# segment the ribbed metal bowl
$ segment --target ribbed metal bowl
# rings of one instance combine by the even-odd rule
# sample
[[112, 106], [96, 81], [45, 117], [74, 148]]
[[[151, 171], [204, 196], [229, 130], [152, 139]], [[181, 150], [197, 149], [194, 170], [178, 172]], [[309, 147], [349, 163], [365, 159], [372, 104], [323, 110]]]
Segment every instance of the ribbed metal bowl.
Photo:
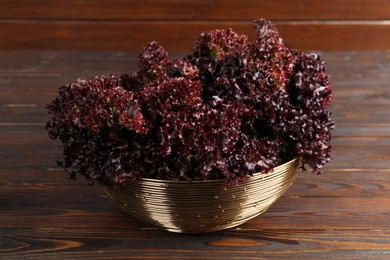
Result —
[[128, 181], [122, 185], [110, 185], [103, 188], [104, 192], [126, 212], [142, 221], [168, 231], [184, 233], [200, 233], [216, 231], [235, 227], [253, 218], [266, 211], [276, 200], [280, 198], [291, 185], [298, 174], [301, 159], [297, 158], [275, 168], [272, 172], [265, 174], [258, 173], [236, 186], [229, 185], [223, 180], [191, 181], [193, 182], [146, 179], [139, 181]]

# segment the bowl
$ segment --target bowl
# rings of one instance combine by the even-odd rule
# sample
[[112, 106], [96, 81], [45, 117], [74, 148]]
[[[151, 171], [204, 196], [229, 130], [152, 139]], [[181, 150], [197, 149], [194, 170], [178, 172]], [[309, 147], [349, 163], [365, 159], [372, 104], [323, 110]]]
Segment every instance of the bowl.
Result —
[[224, 180], [182, 181], [162, 180], [154, 179], [130, 180], [122, 184], [109, 185], [103, 187], [104, 192], [127, 213], [144, 222], [168, 231], [182, 233], [204, 233], [227, 229], [238, 226], [259, 215], [264, 212], [287, 191], [297, 176], [301, 161], [299, 157], [274, 168], [270, 173], [257, 173], [235, 186], [228, 183]]

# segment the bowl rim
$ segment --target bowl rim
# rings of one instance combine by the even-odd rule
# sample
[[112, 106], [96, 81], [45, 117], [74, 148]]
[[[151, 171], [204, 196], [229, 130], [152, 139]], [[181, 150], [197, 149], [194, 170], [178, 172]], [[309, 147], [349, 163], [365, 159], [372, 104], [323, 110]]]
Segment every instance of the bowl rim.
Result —
[[[229, 181], [225, 179], [202, 180], [169, 180], [159, 179], [147, 178], [143, 178], [139, 180], [135, 180], [131, 179], [125, 181], [122, 185], [126, 185], [128, 183], [140, 183], [147, 182], [159, 184], [199, 184], [204, 183], [202, 184], [208, 183], [213, 184], [222, 183], [226, 183]], [[288, 166], [297, 164], [300, 165], [302, 161], [302, 157], [300, 156], [299, 156], [294, 157], [294, 158], [275, 167], [270, 171], [265, 173], [263, 172], [257, 172], [251, 175], [248, 175], [248, 179], [247, 179], [243, 182], [246, 182], [250, 180], [250, 179], [257, 178], [261, 175], [274, 174], [272, 173], [280, 171], [284, 168], [288, 167]], [[299, 166], [295, 168], [299, 168], [301, 166]]]

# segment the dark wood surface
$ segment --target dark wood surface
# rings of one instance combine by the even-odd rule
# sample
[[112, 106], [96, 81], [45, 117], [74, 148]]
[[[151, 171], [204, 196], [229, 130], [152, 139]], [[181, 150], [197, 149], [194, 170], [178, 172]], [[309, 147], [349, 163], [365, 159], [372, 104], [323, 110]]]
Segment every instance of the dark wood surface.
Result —
[[110, 1], [98, 0], [38, 0], [0, 0], [0, 49], [13, 50], [91, 50], [138, 51], [146, 41], [156, 40], [170, 51], [189, 51], [192, 43], [202, 31], [230, 27], [239, 33], [249, 34], [251, 39], [255, 39], [255, 31], [252, 27], [252, 20], [260, 18], [270, 19], [277, 25], [288, 46], [295, 48], [309, 50], [315, 49], [328, 50], [390, 50], [390, 0], [333, 0], [325, 1], [303, 0], [298, 1], [284, 0], [263, 1], [257, 0], [246, 1], [238, 0], [223, 1], [195, 0], [114, 0]]
[[238, 21], [258, 18], [259, 14], [266, 15], [268, 19], [283, 20], [289, 19], [304, 20], [385, 20], [390, 18], [388, 11], [390, 4], [388, 0], [339, 0], [317, 1], [310, 0], [290, 1], [286, 0], [260, 1], [256, 0], [252, 1], [231, 0], [227, 1], [219, 0], [210, 1], [204, 0], [146, 0], [142, 1], [136, 0], [70, 0], [66, 1], [60, 0], [32, 0], [0, 0], [0, 4], [5, 8], [0, 14], [0, 18], [15, 19], [76, 19], [87, 20], [91, 19], [98, 20], [106, 19], [117, 20], [147, 20], [151, 19], [176, 20], [232, 20]]
[[124, 213], [105, 196], [99, 186], [89, 186], [85, 180], [73, 181], [67, 179], [66, 173], [56, 167], [55, 161], [61, 159], [61, 151], [57, 144], [48, 138], [44, 126], [49, 117], [44, 108], [56, 95], [58, 87], [79, 77], [84, 78], [99, 74], [134, 72], [137, 67], [137, 54], [122, 52], [0, 51], [0, 259], [107, 259], [111, 258], [248, 259], [274, 258], [307, 259], [390, 259], [390, 52], [323, 52], [334, 87], [334, 99], [332, 109], [337, 128], [334, 132], [332, 160], [326, 167], [323, 175], [317, 176], [302, 172], [290, 190], [264, 214], [235, 229], [201, 235], [185, 235], [165, 232], [139, 222]]

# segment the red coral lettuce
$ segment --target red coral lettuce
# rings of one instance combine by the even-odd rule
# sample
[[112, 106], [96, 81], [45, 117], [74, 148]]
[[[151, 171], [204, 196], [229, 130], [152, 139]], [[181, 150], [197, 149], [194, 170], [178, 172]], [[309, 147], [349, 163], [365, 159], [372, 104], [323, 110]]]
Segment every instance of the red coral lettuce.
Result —
[[89, 80], [80, 80], [60, 88], [59, 95], [48, 107], [54, 118], [46, 124], [50, 138], [62, 140], [65, 158], [61, 164], [74, 178], [78, 172], [90, 180], [102, 183], [121, 182], [129, 178], [137, 179], [146, 178], [197, 180], [224, 178], [231, 182], [243, 180], [255, 172], [268, 172], [278, 165], [297, 156], [302, 156], [304, 164], [310, 165], [314, 173], [320, 173], [324, 164], [329, 161], [331, 133], [334, 126], [327, 108], [331, 101], [332, 90], [323, 62], [318, 55], [307, 55], [286, 47], [273, 23], [262, 19], [254, 21], [258, 36], [255, 42], [249, 42], [247, 36], [238, 34], [229, 29], [202, 33], [193, 44], [193, 51], [188, 56], [172, 60], [166, 50], [155, 42], [150, 43], [140, 52], [139, 71], [129, 75], [98, 76]]

